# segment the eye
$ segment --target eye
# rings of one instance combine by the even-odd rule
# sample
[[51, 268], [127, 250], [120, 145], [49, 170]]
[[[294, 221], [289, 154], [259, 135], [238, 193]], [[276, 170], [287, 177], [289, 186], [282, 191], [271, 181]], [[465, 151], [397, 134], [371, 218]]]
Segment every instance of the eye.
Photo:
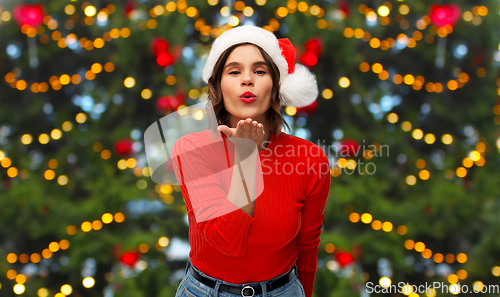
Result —
[[233, 71], [229, 72], [230, 75], [234, 75], [239, 74], [239, 71]]
[[262, 70], [257, 70], [256, 73], [259, 74], [266, 74], [266, 72]]

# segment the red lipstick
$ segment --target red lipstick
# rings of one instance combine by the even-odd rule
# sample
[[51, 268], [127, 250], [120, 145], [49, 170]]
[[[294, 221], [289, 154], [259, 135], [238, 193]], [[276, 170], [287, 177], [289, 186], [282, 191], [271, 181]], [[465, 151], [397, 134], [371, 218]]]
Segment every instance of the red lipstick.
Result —
[[245, 103], [251, 103], [255, 101], [256, 100], [256, 96], [251, 92], [247, 91], [240, 96], [240, 100]]

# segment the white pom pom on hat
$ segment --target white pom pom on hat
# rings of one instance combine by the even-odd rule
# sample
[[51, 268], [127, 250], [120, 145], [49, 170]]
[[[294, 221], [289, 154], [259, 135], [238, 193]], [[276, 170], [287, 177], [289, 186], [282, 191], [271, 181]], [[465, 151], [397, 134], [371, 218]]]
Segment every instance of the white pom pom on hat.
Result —
[[202, 78], [207, 83], [213, 72], [214, 67], [221, 54], [228, 48], [236, 44], [247, 42], [260, 46], [273, 60], [280, 72], [280, 94], [282, 99], [281, 105], [297, 107], [302, 107], [313, 103], [319, 95], [316, 78], [305, 66], [295, 63], [296, 53], [292, 44], [287, 38], [279, 39], [272, 33], [262, 28], [255, 26], [239, 26], [222, 33], [213, 43], [202, 72]]

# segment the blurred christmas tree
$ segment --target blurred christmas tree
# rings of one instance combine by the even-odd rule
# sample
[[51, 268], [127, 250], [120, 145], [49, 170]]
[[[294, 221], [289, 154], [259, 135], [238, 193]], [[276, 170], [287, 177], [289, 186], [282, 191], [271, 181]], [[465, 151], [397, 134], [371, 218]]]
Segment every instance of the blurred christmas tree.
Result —
[[500, 275], [500, 186], [498, 175], [500, 140], [500, 80], [495, 80], [500, 62], [497, 1], [461, 1], [438, 5], [432, 1], [263, 1], [188, 1], [165, 2], [153, 0], [106, 1], [3, 1], [0, 12], [0, 59], [2, 83], [0, 118], [1, 197], [0, 202], [0, 296], [174, 296], [189, 252], [185, 206], [177, 186], [155, 185], [150, 178], [142, 138], [145, 129], [161, 117], [181, 107], [207, 101], [207, 89], [201, 80], [201, 69], [211, 43], [222, 32], [240, 24], [256, 24], [274, 32], [279, 37], [287, 37], [297, 46], [298, 60], [317, 74], [321, 95], [314, 104], [303, 108], [283, 108], [293, 131], [285, 131], [323, 146], [331, 158], [333, 182], [324, 224], [314, 296], [366, 296], [369, 286], [405, 283], [416, 286], [437, 281], [447, 289], [431, 293], [415, 292], [412, 296], [449, 296], [459, 282], [461, 288], [490, 290]]

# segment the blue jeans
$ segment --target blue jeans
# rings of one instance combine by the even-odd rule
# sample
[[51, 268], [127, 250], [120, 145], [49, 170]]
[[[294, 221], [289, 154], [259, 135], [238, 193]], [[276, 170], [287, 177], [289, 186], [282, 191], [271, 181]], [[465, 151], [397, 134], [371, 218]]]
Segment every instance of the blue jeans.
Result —
[[[243, 288], [244, 284], [235, 284], [226, 282], [209, 276], [200, 271], [191, 264], [188, 270], [190, 259], [188, 264], [186, 267], [184, 275], [177, 290], [175, 297], [241, 297], [241, 294], [234, 294], [218, 290], [220, 285], [221, 284], [230, 285]], [[254, 297], [305, 297], [304, 289], [296, 273], [294, 273], [292, 279], [284, 285], [269, 292], [267, 292], [266, 284], [281, 277], [288, 273], [285, 273], [269, 280], [253, 283], [246, 283], [245, 285], [255, 286], [260, 284], [262, 287], [262, 293], [254, 295]], [[189, 270], [190, 269], [194, 269], [201, 275], [216, 282], [214, 289], [208, 286], [195, 279]], [[297, 267], [295, 263], [295, 272]]]

